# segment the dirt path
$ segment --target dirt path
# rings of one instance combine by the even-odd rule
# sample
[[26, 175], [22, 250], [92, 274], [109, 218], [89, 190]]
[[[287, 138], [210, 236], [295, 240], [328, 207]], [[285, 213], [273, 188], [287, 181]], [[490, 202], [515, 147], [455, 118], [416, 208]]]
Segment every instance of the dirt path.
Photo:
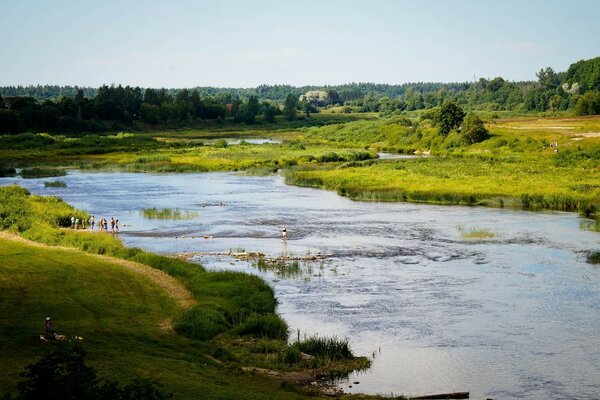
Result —
[[109, 263], [118, 265], [143, 276], [149, 279], [158, 286], [177, 302], [182, 308], [187, 308], [196, 303], [196, 301], [190, 291], [179, 281], [167, 274], [159, 270], [146, 265], [113, 257], [88, 253], [82, 251], [74, 248], [59, 246], [50, 246], [28, 240], [17, 235], [9, 233], [4, 231], [0, 231], [0, 239], [24, 243], [32, 246], [53, 249], [59, 249], [89, 256]]

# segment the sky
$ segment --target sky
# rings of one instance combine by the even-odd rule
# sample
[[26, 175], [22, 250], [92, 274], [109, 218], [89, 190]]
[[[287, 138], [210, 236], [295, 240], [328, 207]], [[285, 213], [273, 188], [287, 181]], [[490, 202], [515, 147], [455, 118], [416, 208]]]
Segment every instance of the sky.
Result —
[[534, 80], [536, 71], [547, 66], [563, 72], [573, 62], [600, 56], [600, 0], [505, 0], [501, 1], [443, 0], [355, 0], [250, 1], [232, 0], [211, 1], [155, 0], [0, 0], [0, 86], [46, 84], [92, 86], [118, 84], [148, 87], [193, 87], [197, 86], [252, 87], [263, 84], [317, 85], [368, 82], [396, 84], [411, 82], [461, 82], [501, 76], [509, 80]]

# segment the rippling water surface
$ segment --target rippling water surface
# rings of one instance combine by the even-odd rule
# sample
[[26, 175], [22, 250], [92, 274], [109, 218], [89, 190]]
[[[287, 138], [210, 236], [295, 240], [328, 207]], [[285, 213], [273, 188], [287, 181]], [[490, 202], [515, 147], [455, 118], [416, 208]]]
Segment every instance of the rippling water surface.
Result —
[[[35, 193], [56, 195], [97, 217], [118, 218], [123, 226], [121, 236], [128, 245], [164, 253], [189, 252], [219, 252], [234, 249], [263, 252], [271, 256], [316, 254], [332, 255], [323, 263], [301, 263], [294, 273], [258, 270], [253, 265], [224, 257], [200, 256], [195, 259], [210, 268], [234, 269], [259, 274], [274, 286], [280, 303], [279, 310], [296, 333], [347, 336], [356, 353], [374, 357], [372, 368], [338, 383], [348, 392], [411, 394], [470, 391], [471, 398], [600, 399], [600, 269], [585, 263], [585, 250], [599, 248], [600, 235], [579, 229], [580, 218], [576, 214], [554, 212], [538, 213], [511, 210], [427, 205], [352, 202], [331, 192], [286, 186], [280, 177], [249, 177], [223, 173], [170, 175], [73, 172], [57, 179], [67, 182], [67, 188], [45, 188], [42, 182], [56, 179], [23, 180], [11, 178], [0, 178], [0, 184], [20, 183]], [[179, 221], [142, 219], [140, 209], [174, 207], [200, 212], [197, 218]], [[495, 237], [483, 240], [464, 239], [459, 230], [477, 229], [491, 231]], [[279, 239], [281, 226], [286, 225], [290, 239], [285, 244]]]

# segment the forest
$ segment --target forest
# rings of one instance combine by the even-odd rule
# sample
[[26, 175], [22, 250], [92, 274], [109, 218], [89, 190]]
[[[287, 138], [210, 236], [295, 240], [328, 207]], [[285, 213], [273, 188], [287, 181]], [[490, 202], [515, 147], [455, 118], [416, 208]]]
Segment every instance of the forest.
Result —
[[540, 69], [536, 74], [537, 81], [512, 82], [499, 77], [463, 83], [409, 83], [398, 85], [367, 83], [355, 83], [333, 86], [312, 86], [264, 85], [247, 89], [202, 87], [187, 89], [157, 89], [115, 85], [90, 88], [52, 86], [0, 87], [0, 133], [41, 132], [94, 132], [124, 129], [173, 128], [189, 126], [201, 120], [221, 121], [228, 119], [235, 123], [253, 124], [257, 122], [274, 123], [276, 115], [282, 115], [290, 122], [303, 113], [309, 115], [322, 109], [335, 108], [342, 113], [359, 113], [374, 112], [384, 116], [399, 115], [407, 111], [430, 110], [452, 101], [469, 110], [486, 111], [512, 111], [520, 114], [546, 112], [555, 114], [559, 112], [580, 115], [600, 114], [600, 57], [571, 64], [567, 71], [557, 72], [550, 67]]

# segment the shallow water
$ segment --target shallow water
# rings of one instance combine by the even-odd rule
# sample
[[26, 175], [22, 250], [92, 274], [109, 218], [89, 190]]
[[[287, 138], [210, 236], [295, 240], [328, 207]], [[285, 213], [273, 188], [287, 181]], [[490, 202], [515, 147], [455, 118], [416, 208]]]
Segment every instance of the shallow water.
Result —
[[[555, 212], [539, 213], [498, 209], [387, 203], [354, 202], [330, 192], [283, 185], [281, 177], [249, 177], [223, 173], [171, 175], [73, 172], [65, 177], [28, 180], [0, 178], [0, 185], [16, 182], [36, 193], [57, 195], [97, 217], [120, 218], [125, 243], [161, 253], [190, 252], [217, 252], [240, 248], [275, 255], [331, 254], [331, 258], [322, 263], [301, 263], [294, 273], [259, 270], [250, 264], [223, 257], [206, 256], [196, 259], [210, 268], [234, 269], [259, 274], [274, 286], [280, 303], [279, 310], [296, 333], [347, 336], [357, 354], [374, 356], [372, 368], [338, 383], [348, 392], [411, 394], [470, 391], [472, 398], [594, 399], [600, 396], [600, 269], [585, 263], [584, 251], [598, 248], [600, 235], [579, 228], [580, 219], [576, 214]], [[201, 213], [191, 220], [145, 220], [139, 210], [151, 207], [176, 207]], [[463, 240], [459, 228], [490, 230], [496, 237], [483, 240]], [[65, 180], [67, 188], [44, 188], [43, 181]], [[286, 225], [290, 239], [284, 244], [279, 237], [282, 225]]]

